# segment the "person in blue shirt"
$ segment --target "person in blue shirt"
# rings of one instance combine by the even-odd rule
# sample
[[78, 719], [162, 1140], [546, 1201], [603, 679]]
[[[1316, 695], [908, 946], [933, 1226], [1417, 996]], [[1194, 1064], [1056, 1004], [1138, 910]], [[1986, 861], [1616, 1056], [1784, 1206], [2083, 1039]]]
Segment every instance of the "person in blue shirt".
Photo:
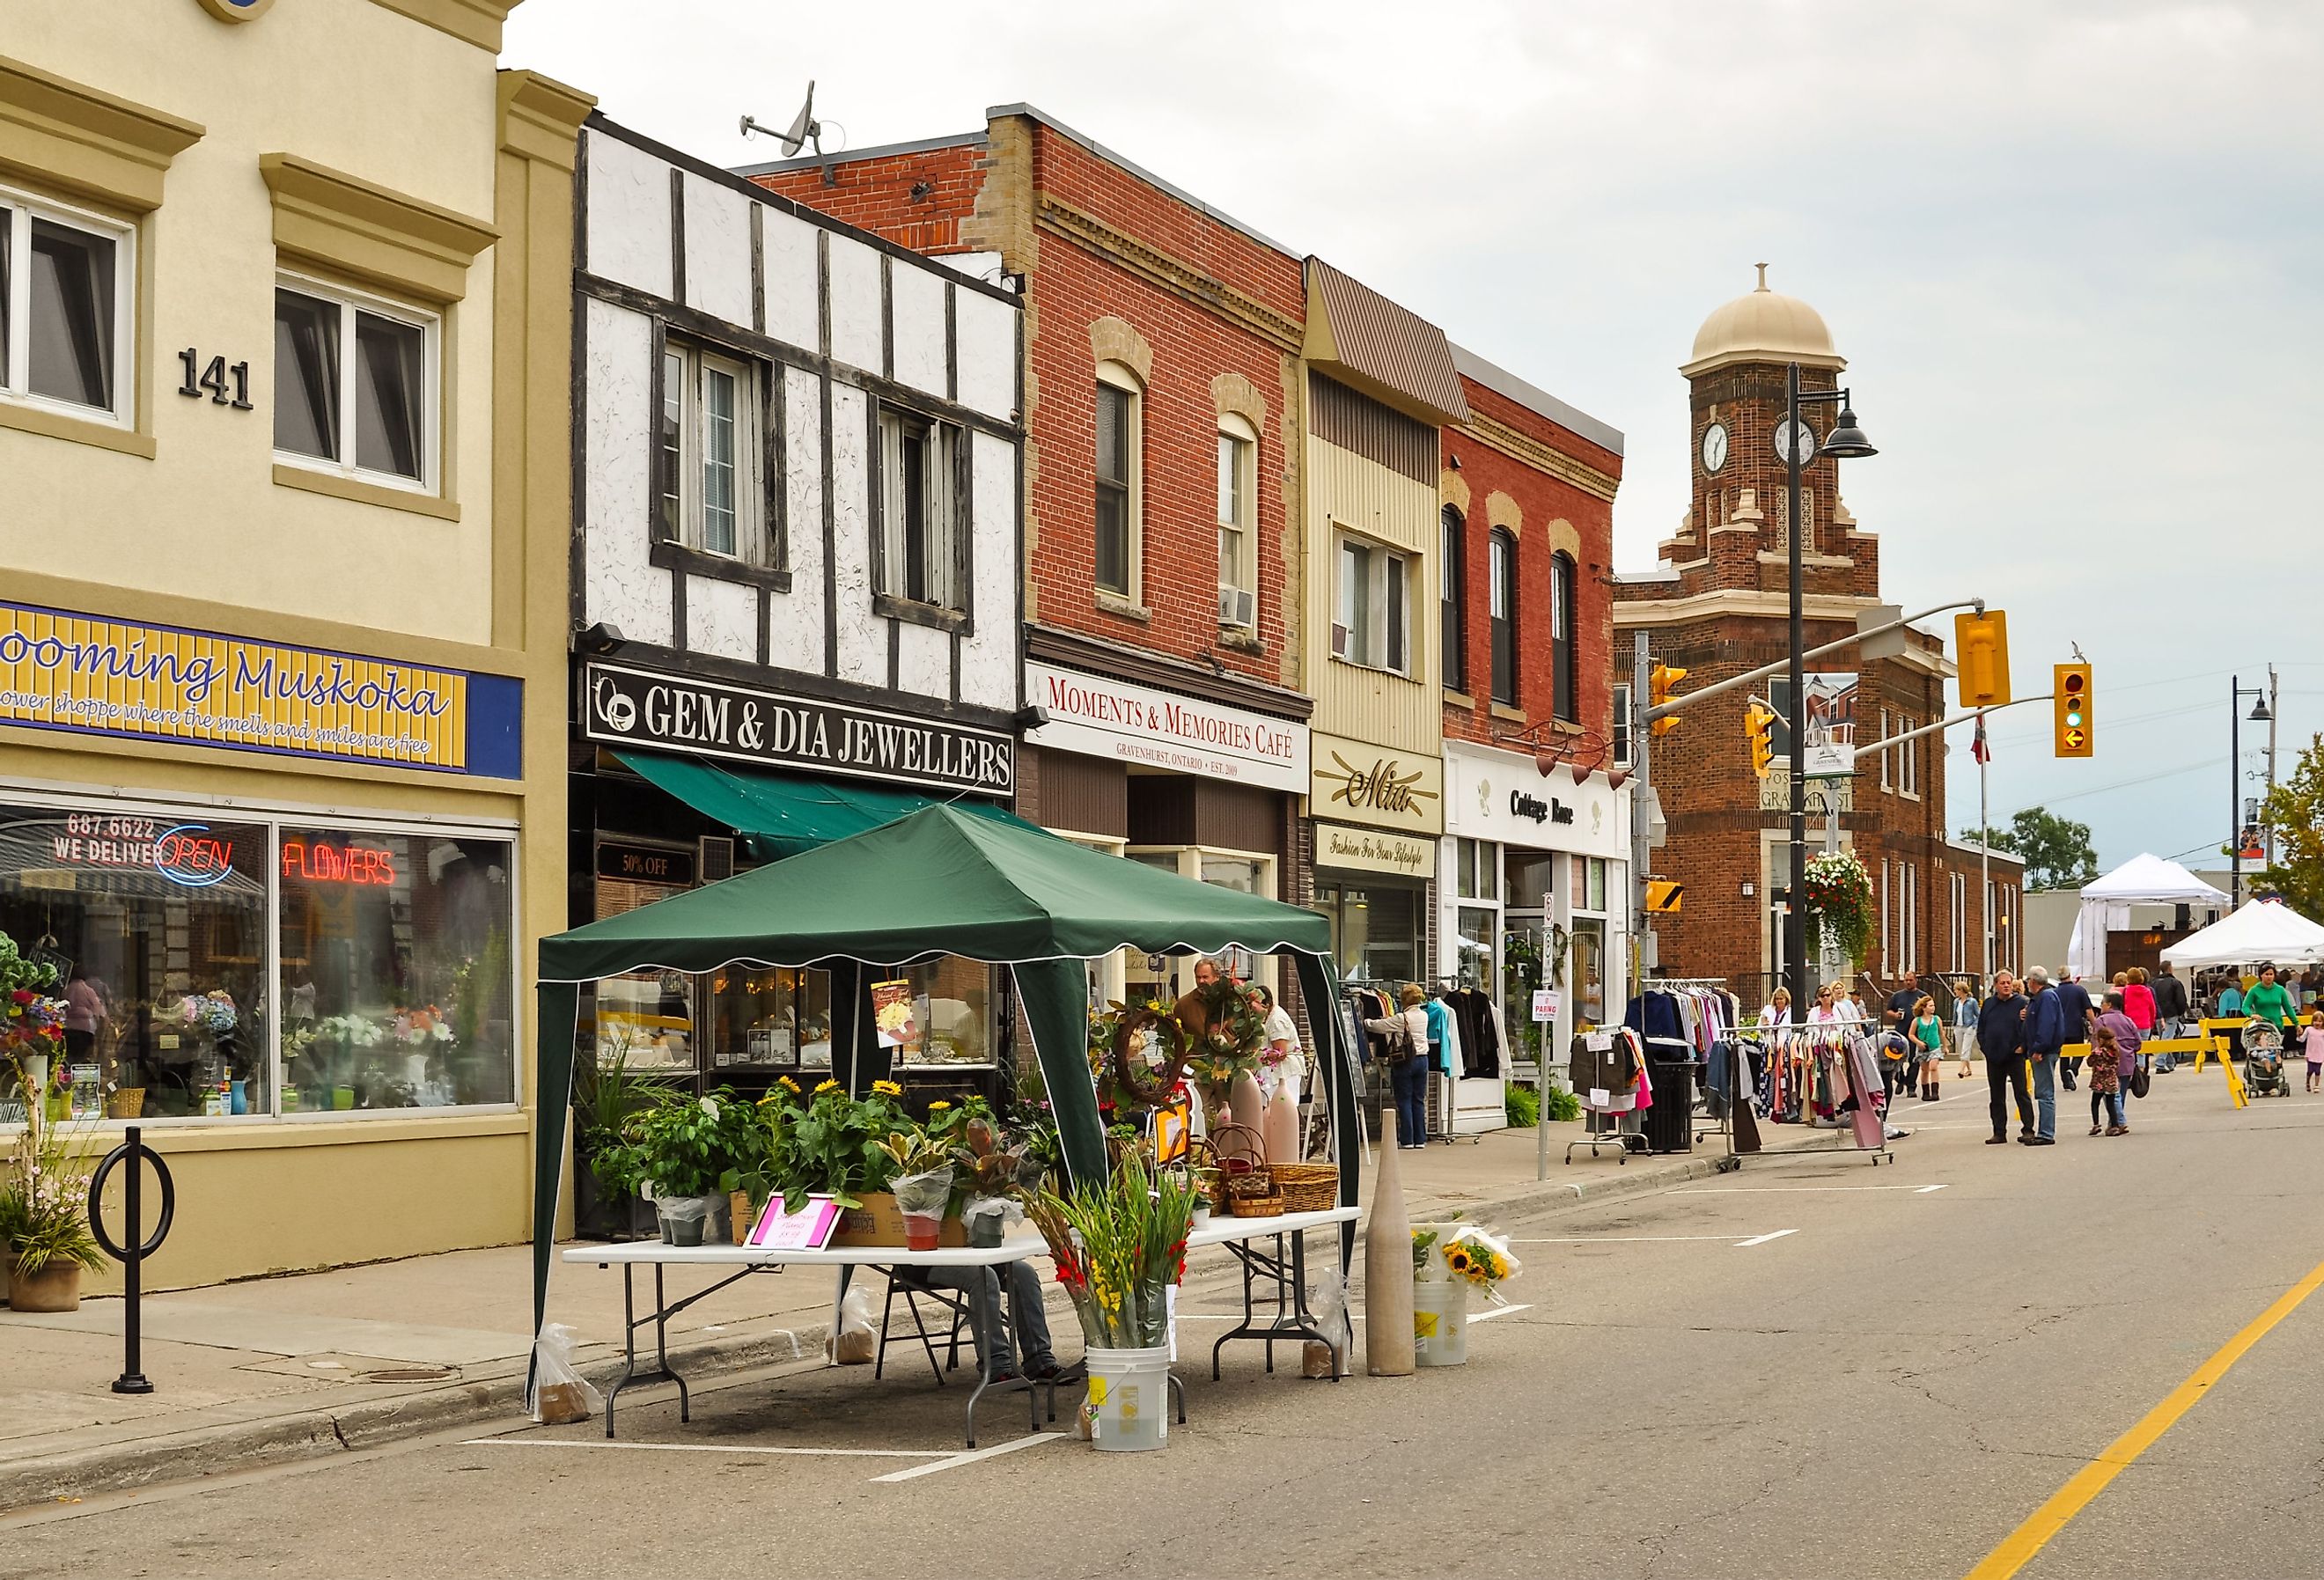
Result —
[[2034, 1134], [2034, 1110], [2028, 1088], [2023, 1042], [2024, 1000], [2017, 994], [2015, 978], [2005, 970], [1994, 976], [1991, 992], [1979, 1008], [1976, 1033], [1978, 1049], [1984, 1059], [1988, 1084], [1993, 1133], [1987, 1145], [2007, 1144], [2007, 1095], [2013, 1089], [2023, 1140]]
[[2031, 966], [2025, 975], [2028, 993], [2023, 1025], [2023, 1041], [2031, 1078], [2036, 1114], [2035, 1133], [2019, 1138], [2024, 1144], [2044, 1146], [2054, 1144], [2057, 1067], [2069, 1031], [2061, 1002], [2045, 966]]

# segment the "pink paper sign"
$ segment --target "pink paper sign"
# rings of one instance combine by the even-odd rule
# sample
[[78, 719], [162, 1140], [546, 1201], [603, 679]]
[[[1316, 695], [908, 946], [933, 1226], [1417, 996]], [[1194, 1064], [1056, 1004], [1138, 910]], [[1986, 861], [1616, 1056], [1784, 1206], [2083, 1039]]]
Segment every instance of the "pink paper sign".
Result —
[[752, 1248], [816, 1250], [825, 1249], [841, 1215], [841, 1206], [828, 1196], [811, 1196], [805, 1206], [795, 1213], [785, 1213], [781, 1197], [771, 1197], [746, 1243]]

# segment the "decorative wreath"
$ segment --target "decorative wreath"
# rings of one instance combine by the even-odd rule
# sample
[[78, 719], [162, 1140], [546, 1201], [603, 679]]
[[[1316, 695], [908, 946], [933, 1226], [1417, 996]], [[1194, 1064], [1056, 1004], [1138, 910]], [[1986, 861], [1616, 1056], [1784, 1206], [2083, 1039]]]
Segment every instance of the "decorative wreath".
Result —
[[[1166, 1102], [1196, 1060], [1249, 1067], [1264, 1046], [1265, 1016], [1250, 1003], [1246, 986], [1223, 978], [1189, 992], [1167, 1009], [1142, 1004], [1123, 1010], [1112, 1036], [1113, 1069], [1120, 1090], [1147, 1107]], [[1164, 1057], [1159, 1068], [1150, 1065], [1139, 1048], [1139, 1033], [1148, 1031]]]

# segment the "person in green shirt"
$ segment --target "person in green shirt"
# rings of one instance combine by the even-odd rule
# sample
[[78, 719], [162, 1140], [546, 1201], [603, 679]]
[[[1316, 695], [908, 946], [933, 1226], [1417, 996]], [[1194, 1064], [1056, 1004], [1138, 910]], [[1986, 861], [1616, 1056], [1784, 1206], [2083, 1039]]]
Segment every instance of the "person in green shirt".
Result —
[[1922, 1101], [1939, 1101], [1941, 1082], [1941, 1061], [1943, 1054], [1945, 1032], [1932, 996], [1923, 994], [1914, 1003], [1908, 1030], [1917, 1056]]
[[2243, 1012], [2249, 1018], [2267, 1020], [2282, 1028], [2292, 1029], [2297, 1025], [2297, 1008], [2291, 992], [2278, 982], [2275, 966], [2270, 964], [2262, 966], [2258, 980], [2244, 996]]

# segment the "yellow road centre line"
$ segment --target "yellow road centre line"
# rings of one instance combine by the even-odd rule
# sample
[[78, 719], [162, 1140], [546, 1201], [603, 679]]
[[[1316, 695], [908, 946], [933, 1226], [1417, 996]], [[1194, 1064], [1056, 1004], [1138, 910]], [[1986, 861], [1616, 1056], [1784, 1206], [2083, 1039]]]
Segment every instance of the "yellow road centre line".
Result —
[[1969, 1573], [1965, 1580], [2010, 1580], [2115, 1479], [2198, 1403], [2247, 1351], [2324, 1284], [2324, 1264], [2320, 1264], [2233, 1337], [2141, 1420], [2101, 1452]]

